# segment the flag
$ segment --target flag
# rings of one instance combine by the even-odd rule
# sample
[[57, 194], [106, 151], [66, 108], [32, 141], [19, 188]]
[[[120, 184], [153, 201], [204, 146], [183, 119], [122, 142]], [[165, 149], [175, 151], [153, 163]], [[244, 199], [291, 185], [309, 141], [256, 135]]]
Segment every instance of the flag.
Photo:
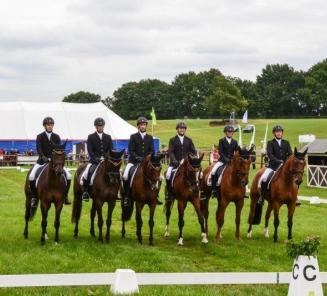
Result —
[[156, 125], [156, 115], [153, 107], [152, 106], [152, 110], [150, 114], [152, 119], [152, 125]]
[[243, 116], [242, 123], [248, 123], [248, 111], [246, 110]]

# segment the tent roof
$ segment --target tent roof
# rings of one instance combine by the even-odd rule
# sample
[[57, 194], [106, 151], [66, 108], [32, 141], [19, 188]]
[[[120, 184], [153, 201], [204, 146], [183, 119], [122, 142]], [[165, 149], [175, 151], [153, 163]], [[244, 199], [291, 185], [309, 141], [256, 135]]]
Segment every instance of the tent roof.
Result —
[[320, 154], [327, 153], [327, 139], [316, 139], [311, 143], [305, 146], [300, 150], [303, 151], [308, 147], [308, 153], [311, 154]]
[[53, 117], [55, 121], [55, 126], [54, 131], [60, 135], [62, 139], [77, 140], [82, 140], [87, 139], [88, 134], [92, 133], [95, 130], [93, 125], [95, 117], [102, 117], [106, 121], [106, 125], [105, 129], [106, 133], [110, 134], [114, 140], [123, 139], [129, 139], [131, 134], [138, 130], [105, 106], [102, 102], [82, 104], [58, 102], [28, 102], [20, 101], [18, 102], [0, 102], [0, 140], [30, 140], [35, 139], [37, 135], [43, 130], [42, 125], [42, 121], [44, 117], [49, 116]]

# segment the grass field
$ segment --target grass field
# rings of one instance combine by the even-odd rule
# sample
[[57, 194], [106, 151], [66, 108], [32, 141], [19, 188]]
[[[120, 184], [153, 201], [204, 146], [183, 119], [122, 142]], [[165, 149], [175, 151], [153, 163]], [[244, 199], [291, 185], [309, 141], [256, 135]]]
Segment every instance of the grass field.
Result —
[[[280, 241], [276, 244], [262, 236], [263, 225], [254, 228], [254, 236], [251, 240], [246, 238], [247, 220], [249, 201], [246, 200], [242, 215], [241, 233], [243, 237], [243, 241], [235, 241], [234, 236], [234, 206], [230, 205], [226, 214], [226, 220], [223, 231], [223, 243], [217, 244], [213, 241], [215, 230], [214, 212], [216, 208], [216, 200], [211, 200], [211, 204], [209, 245], [205, 246], [200, 244], [200, 231], [194, 210], [190, 206], [186, 209], [184, 236], [185, 247], [176, 246], [178, 229], [177, 224], [177, 211], [174, 207], [171, 223], [171, 236], [168, 240], [163, 237], [165, 220], [162, 208], [158, 207], [155, 216], [155, 247], [146, 245], [149, 231], [147, 224], [148, 210], [144, 210], [143, 226], [144, 245], [138, 245], [135, 234], [136, 228], [134, 219], [127, 224], [127, 236], [123, 241], [120, 237], [120, 206], [115, 209], [110, 244], [102, 244], [89, 236], [89, 211], [90, 205], [85, 203], [80, 225], [80, 235], [78, 240], [73, 240], [73, 227], [70, 222], [71, 206], [65, 206], [62, 215], [60, 234], [61, 243], [56, 247], [53, 242], [53, 209], [49, 212], [48, 227], [49, 239], [44, 247], [40, 246], [40, 211], [30, 226], [30, 236], [28, 240], [23, 240], [24, 214], [24, 201], [23, 188], [25, 173], [0, 170], [0, 274], [91, 272], [112, 272], [117, 268], [131, 268], [138, 272], [213, 272], [236, 271], [290, 271], [293, 261], [286, 256], [284, 242], [287, 232], [285, 207], [281, 212], [281, 224], [279, 230]], [[141, 295], [286, 295], [288, 286], [284, 285], [278, 286], [201, 286], [179, 287], [141, 287]], [[326, 225], [327, 205], [311, 205], [305, 203], [295, 211], [294, 224], [294, 239], [301, 239], [309, 235], [320, 235], [322, 239], [322, 246], [319, 256], [320, 271], [327, 271], [327, 230]], [[0, 295], [110, 295], [108, 287], [78, 287], [62, 288], [51, 288], [0, 289]], [[320, 137], [324, 136], [322, 126], [327, 124], [327, 120], [284, 120], [279, 122], [285, 126], [287, 136], [294, 145], [298, 134], [313, 133]], [[193, 120], [188, 122], [189, 128], [188, 133], [198, 147], [208, 147], [222, 135], [221, 128], [208, 128], [208, 120]], [[154, 132], [165, 144], [174, 133], [175, 121], [159, 121]], [[303, 184], [300, 193], [304, 195], [317, 195], [327, 198], [327, 191], [308, 188]], [[265, 121], [255, 121], [258, 131], [257, 145], [263, 136]], [[273, 230], [273, 226], [270, 222], [270, 234]], [[72, 200], [72, 191], [69, 196]], [[323, 291], [327, 292], [326, 286]]]

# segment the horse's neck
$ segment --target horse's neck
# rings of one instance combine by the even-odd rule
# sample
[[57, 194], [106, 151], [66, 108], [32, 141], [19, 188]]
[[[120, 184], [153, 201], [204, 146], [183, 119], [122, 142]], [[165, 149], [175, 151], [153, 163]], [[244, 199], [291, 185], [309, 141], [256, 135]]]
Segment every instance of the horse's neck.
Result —
[[226, 167], [223, 177], [225, 176], [225, 178], [227, 177], [226, 176], [230, 175], [230, 177], [225, 180], [232, 185], [236, 186], [238, 185], [237, 178], [237, 171], [233, 163], [232, 163]]
[[290, 173], [291, 159], [291, 157], [289, 157], [281, 169], [278, 176], [277, 176], [276, 180], [279, 179], [279, 180], [284, 182], [286, 186], [289, 186], [294, 183], [290, 182], [292, 177]]
[[61, 179], [61, 175], [57, 176], [54, 169], [52, 168], [51, 161], [48, 165], [48, 167], [46, 171], [46, 176], [48, 180], [49, 185], [50, 184], [55, 183], [59, 183]]

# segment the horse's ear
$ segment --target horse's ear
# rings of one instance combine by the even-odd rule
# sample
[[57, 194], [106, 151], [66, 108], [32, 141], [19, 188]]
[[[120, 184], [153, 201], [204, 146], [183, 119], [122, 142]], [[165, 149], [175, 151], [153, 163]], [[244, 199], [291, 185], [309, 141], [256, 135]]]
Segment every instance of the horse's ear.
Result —
[[298, 153], [296, 146], [294, 149], [294, 154], [297, 155]]
[[308, 151], [308, 147], [304, 150], [303, 155], [305, 156], [306, 155]]

